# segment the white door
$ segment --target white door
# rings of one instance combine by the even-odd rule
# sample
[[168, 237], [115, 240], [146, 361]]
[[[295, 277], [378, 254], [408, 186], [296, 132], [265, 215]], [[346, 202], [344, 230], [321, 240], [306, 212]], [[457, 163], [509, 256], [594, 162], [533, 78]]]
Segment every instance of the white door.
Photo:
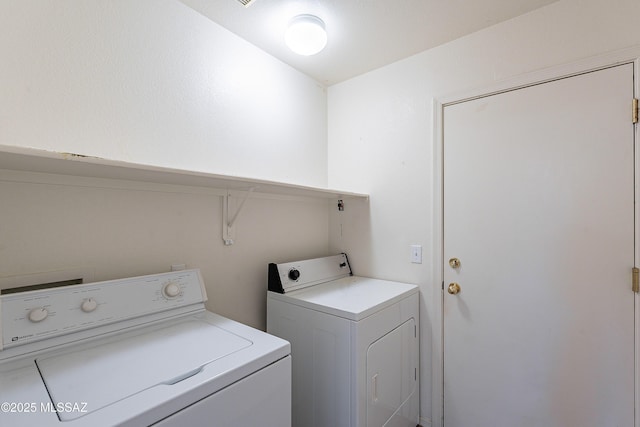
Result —
[[[631, 289], [631, 273], [634, 262], [634, 140], [630, 106], [633, 95], [633, 64], [627, 64], [444, 107], [444, 162], [443, 166], [444, 228], [444, 422], [446, 427], [605, 426], [632, 426], [634, 421], [634, 295]], [[460, 291], [456, 295], [448, 292], [449, 284], [458, 283]], [[451, 258], [460, 259], [457, 269], [448, 264]]]

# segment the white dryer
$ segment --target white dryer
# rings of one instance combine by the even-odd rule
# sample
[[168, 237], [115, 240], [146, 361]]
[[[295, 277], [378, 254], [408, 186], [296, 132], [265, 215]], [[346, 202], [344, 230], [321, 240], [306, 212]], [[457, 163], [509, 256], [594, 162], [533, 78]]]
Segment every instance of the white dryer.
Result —
[[255, 425], [274, 427], [289, 426], [291, 421], [291, 361], [288, 342], [204, 310], [206, 295], [202, 278], [197, 269], [139, 277], [0, 295], [0, 426], [28, 426], [200, 426], [233, 427]]
[[419, 307], [418, 288], [414, 285], [369, 278], [353, 276], [346, 254], [335, 256], [269, 265], [269, 289], [267, 301], [267, 331], [291, 342], [293, 369], [293, 427], [414, 427], [418, 424], [419, 412], [418, 362], [419, 358]]

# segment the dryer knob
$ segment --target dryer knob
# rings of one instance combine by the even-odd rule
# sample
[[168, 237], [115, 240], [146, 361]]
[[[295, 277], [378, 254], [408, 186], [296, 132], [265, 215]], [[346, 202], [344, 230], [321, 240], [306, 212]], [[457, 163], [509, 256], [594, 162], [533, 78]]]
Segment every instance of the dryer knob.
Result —
[[290, 280], [295, 281], [300, 277], [300, 271], [294, 268], [289, 271], [288, 276]]
[[35, 308], [30, 311], [28, 316], [29, 320], [35, 323], [43, 321], [48, 315], [48, 311], [43, 307], [37, 307], [39, 308]]

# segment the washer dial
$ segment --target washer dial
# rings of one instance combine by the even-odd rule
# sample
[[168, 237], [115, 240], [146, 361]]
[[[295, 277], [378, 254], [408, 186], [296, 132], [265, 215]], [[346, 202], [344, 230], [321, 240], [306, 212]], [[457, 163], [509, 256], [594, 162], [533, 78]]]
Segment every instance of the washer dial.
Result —
[[173, 282], [168, 282], [170, 283], [165, 284], [162, 291], [164, 296], [169, 299], [174, 298], [180, 295], [181, 294], [181, 290], [179, 285]]
[[33, 309], [29, 312], [28, 317], [31, 322], [37, 323], [42, 321], [47, 318], [48, 314], [48, 310], [43, 307], [38, 307]]
[[98, 305], [96, 300], [92, 298], [85, 298], [81, 304], [81, 310], [86, 313], [89, 313], [93, 311], [97, 308], [97, 304]]

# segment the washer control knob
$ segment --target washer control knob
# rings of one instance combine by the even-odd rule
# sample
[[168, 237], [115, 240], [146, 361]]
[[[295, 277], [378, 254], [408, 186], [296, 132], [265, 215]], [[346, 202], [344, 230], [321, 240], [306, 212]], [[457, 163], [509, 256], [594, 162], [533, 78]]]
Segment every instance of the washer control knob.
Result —
[[293, 281], [297, 281], [300, 276], [300, 274], [299, 270], [293, 268], [289, 271], [288, 275], [289, 279]]
[[35, 308], [30, 311], [28, 317], [30, 321], [35, 323], [40, 322], [47, 318], [48, 314], [49, 314], [47, 310], [43, 307], [37, 307], [39, 308]]
[[163, 294], [168, 298], [174, 298], [181, 294], [181, 290], [178, 284], [172, 282], [168, 282], [163, 288]]
[[97, 308], [97, 304], [98, 305], [96, 300], [92, 298], [88, 298], [84, 299], [81, 305], [81, 310], [86, 313], [89, 313], [93, 311]]

